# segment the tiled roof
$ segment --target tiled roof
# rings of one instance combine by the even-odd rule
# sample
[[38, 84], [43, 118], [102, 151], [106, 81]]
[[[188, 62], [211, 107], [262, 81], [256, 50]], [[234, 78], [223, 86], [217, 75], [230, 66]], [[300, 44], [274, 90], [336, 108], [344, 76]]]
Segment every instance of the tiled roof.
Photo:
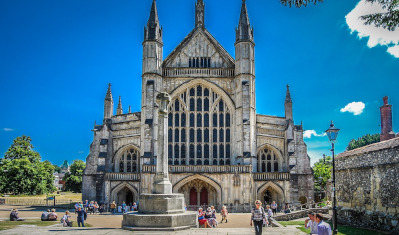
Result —
[[385, 149], [393, 148], [399, 146], [399, 137], [376, 143], [361, 147], [353, 150], [347, 151], [344, 152], [338, 155], [337, 158], [341, 158], [349, 156], [357, 155], [366, 153], [380, 150]]

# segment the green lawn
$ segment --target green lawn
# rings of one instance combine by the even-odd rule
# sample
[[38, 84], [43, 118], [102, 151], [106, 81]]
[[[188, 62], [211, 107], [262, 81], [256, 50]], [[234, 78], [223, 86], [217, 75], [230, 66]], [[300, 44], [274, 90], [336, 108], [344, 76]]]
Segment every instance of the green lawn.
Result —
[[[48, 226], [60, 223], [60, 221], [50, 221], [32, 220], [28, 220], [24, 221], [0, 221], [0, 231], [10, 229], [12, 229], [18, 226], [19, 225], [29, 225], [44, 226]], [[78, 227], [78, 225], [76, 221], [73, 221], [73, 227]], [[87, 223], [85, 223], [85, 226], [88, 227], [92, 227], [92, 225]]]
[[[382, 235], [387, 233], [383, 233], [370, 230], [357, 228], [349, 226], [342, 225], [338, 225], [338, 235]], [[310, 233], [310, 229], [308, 229], [304, 228], [304, 221], [279, 221], [280, 224], [284, 226], [291, 225], [298, 225], [298, 229], [306, 233]]]
[[50, 221], [32, 220], [27, 220], [25, 221], [0, 221], [0, 231], [3, 230], [12, 229], [18, 226], [19, 225], [28, 225], [45, 226], [49, 226], [60, 222], [58, 221]]

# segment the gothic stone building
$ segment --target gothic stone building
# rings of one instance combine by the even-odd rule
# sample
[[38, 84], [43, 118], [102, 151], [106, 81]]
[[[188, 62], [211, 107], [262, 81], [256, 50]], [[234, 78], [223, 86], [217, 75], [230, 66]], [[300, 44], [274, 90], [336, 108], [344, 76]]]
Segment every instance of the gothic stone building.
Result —
[[285, 202], [296, 203], [313, 200], [313, 175], [303, 136], [303, 125], [294, 125], [291, 98], [288, 85], [285, 102], [285, 117], [256, 114], [255, 81], [255, 66], [253, 29], [250, 24], [245, 1], [243, 1], [239, 23], [236, 29], [235, 59], [224, 49], [205, 27], [204, 20], [205, 5], [202, 0], [198, 0], [195, 5], [195, 27], [182, 41], [169, 56], [163, 59], [163, 32], [159, 22], [155, 0], [152, 4], [149, 20], [144, 31], [142, 77], [142, 95], [141, 112], [131, 113], [123, 113], [120, 97], [116, 115], [113, 114], [114, 105], [110, 85], [105, 98], [103, 124], [94, 126], [94, 137], [87, 160], [83, 178], [83, 198], [108, 203], [114, 200], [120, 205], [123, 201], [130, 203], [138, 200], [140, 193], [151, 193], [157, 155], [158, 110], [155, 98], [159, 92], [165, 91], [173, 98], [169, 105], [168, 126], [168, 152], [170, 179], [173, 186], [173, 192], [184, 194], [187, 205], [250, 205], [257, 199], [268, 202], [275, 201], [281, 205]]

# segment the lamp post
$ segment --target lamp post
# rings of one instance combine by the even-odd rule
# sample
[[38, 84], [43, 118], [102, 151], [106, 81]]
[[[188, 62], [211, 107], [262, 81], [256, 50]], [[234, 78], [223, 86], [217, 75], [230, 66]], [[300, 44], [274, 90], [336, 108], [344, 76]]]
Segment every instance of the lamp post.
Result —
[[331, 148], [332, 153], [333, 173], [333, 180], [332, 178], [333, 186], [333, 234], [337, 234], [338, 233], [337, 226], [337, 210], [336, 201], [335, 182], [335, 165], [334, 156], [335, 158], [334, 151], [334, 145], [336, 141], [338, 135], [339, 129], [334, 126], [333, 121], [331, 121], [330, 128], [325, 131], [332, 145], [332, 150]]

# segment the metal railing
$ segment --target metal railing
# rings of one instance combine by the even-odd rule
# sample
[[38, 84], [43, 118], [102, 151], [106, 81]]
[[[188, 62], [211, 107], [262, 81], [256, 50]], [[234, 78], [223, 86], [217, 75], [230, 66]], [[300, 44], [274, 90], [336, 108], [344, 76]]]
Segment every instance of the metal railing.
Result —
[[163, 76], [172, 77], [206, 77], [210, 76], [211, 77], [234, 77], [235, 75], [235, 69], [217, 68], [166, 68], [164, 69], [163, 70]]
[[270, 173], [254, 173], [254, 179], [255, 181], [272, 180], [290, 180], [290, 173], [274, 172]]
[[136, 181], [140, 181], [141, 178], [139, 173], [106, 173], [105, 175], [105, 179], [108, 180], [123, 180]]
[[5, 198], [5, 205], [22, 206], [38, 206], [53, 207], [69, 209], [74, 207], [75, 202], [71, 200], [54, 199], [52, 200], [42, 199], [36, 198], [32, 199], [18, 198]]

